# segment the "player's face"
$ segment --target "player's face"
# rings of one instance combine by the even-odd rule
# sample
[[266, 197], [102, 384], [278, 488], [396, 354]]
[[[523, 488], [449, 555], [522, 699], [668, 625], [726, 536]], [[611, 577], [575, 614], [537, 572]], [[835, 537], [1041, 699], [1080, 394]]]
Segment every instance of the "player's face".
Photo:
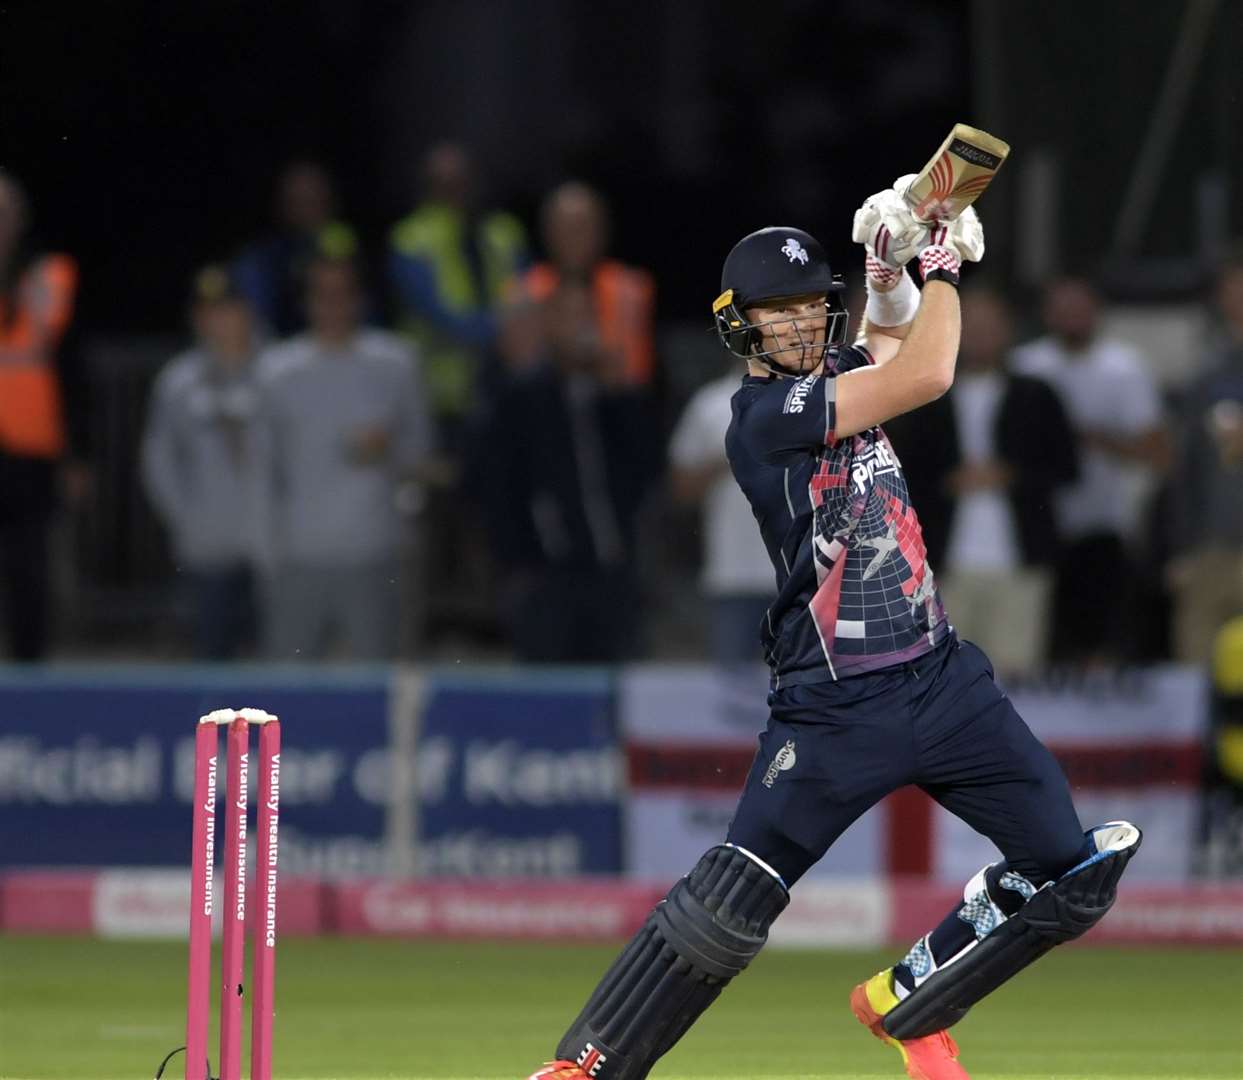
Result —
[[817, 370], [821, 362], [826, 338], [826, 296], [822, 293], [776, 300], [766, 304], [746, 309], [748, 320], [759, 328], [761, 335], [760, 352], [767, 354], [762, 358], [768, 365], [797, 374], [807, 374]]

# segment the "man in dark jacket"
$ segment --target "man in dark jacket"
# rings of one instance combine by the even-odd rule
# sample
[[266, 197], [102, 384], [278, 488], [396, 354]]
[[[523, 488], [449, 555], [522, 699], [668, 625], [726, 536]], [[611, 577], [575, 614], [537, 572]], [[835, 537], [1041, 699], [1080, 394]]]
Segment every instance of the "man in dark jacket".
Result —
[[608, 662], [632, 657], [637, 644], [639, 603], [636, 593], [635, 532], [640, 503], [655, 473], [660, 454], [643, 394], [625, 385], [621, 355], [601, 342], [596, 326], [591, 294], [586, 285], [563, 282], [544, 304], [548, 361], [530, 372], [514, 377], [498, 390], [477, 445], [473, 487], [488, 517], [489, 535], [504, 576], [503, 600], [518, 658], [538, 662]]
[[358, 239], [353, 227], [337, 217], [337, 195], [333, 179], [322, 165], [312, 161], [293, 161], [285, 167], [278, 178], [275, 205], [275, 229], [248, 246], [236, 260], [231, 277], [267, 332], [280, 339], [304, 332], [308, 323], [305, 302], [310, 266], [318, 259], [351, 259], [358, 254]]
[[906, 470], [913, 499], [919, 511], [928, 553], [960, 635], [979, 643], [1002, 673], [1024, 675], [1039, 669], [1046, 658], [1051, 569], [1057, 553], [1054, 489], [1077, 478], [1077, 459], [1073, 434], [1057, 393], [1044, 381], [1010, 373], [1005, 365], [1013, 337], [1010, 313], [1003, 298], [991, 289], [976, 286], [962, 294], [963, 329], [958, 376], [950, 393], [920, 410], [892, 421], [887, 429]]
[[1232, 617], [1243, 613], [1243, 256], [1225, 265], [1216, 280], [1215, 294], [1220, 336], [1204, 365], [1203, 374], [1188, 387], [1183, 412], [1171, 539], [1174, 555], [1168, 575], [1176, 594], [1174, 637], [1176, 656], [1181, 662], [1203, 664], [1210, 660], [1218, 631]]

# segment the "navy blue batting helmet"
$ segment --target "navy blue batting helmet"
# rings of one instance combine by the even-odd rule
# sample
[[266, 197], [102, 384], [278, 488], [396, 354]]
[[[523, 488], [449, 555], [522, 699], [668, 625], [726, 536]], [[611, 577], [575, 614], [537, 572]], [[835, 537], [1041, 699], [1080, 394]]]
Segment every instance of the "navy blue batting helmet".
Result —
[[845, 289], [844, 280], [833, 274], [823, 247], [809, 233], [793, 227], [767, 227], [747, 235], [736, 244], [725, 259], [721, 279], [721, 293], [712, 306], [718, 335], [729, 352], [746, 359], [761, 359], [768, 354], [760, 350], [761, 336], [758, 324], [751, 323], [745, 313], [746, 308], [784, 298], [824, 294], [826, 298], [826, 348], [841, 345], [845, 337], [847, 313], [840, 295]]

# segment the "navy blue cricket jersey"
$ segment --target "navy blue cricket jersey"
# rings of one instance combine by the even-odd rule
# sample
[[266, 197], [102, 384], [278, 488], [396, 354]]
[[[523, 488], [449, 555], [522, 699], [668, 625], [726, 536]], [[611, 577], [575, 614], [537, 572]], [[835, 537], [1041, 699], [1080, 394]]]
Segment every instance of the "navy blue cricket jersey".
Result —
[[764, 621], [762, 639], [775, 686], [821, 682], [905, 662], [930, 651], [951, 632], [926, 555], [922, 534], [896, 454], [880, 426], [839, 440], [834, 435], [836, 375], [872, 363], [862, 347], [831, 350], [823, 374], [796, 379], [746, 376], [732, 399], [732, 418], [726, 437], [726, 452], [734, 475], [752, 507], [777, 576], [778, 594]]

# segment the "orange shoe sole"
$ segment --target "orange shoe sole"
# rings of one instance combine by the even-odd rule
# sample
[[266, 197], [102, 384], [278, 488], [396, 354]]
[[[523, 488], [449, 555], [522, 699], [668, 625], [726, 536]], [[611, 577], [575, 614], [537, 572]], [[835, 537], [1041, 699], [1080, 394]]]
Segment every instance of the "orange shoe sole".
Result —
[[528, 1077], [527, 1080], [589, 1080], [588, 1076], [577, 1063], [563, 1060], [549, 1062]]
[[867, 983], [861, 983], [852, 990], [850, 997], [850, 1007], [856, 1017], [874, 1036], [900, 1053], [906, 1073], [913, 1080], [970, 1080], [969, 1075], [957, 1060], [958, 1046], [945, 1030], [917, 1039], [899, 1040], [889, 1035], [883, 1028], [882, 1017], [871, 1004], [867, 994]]

